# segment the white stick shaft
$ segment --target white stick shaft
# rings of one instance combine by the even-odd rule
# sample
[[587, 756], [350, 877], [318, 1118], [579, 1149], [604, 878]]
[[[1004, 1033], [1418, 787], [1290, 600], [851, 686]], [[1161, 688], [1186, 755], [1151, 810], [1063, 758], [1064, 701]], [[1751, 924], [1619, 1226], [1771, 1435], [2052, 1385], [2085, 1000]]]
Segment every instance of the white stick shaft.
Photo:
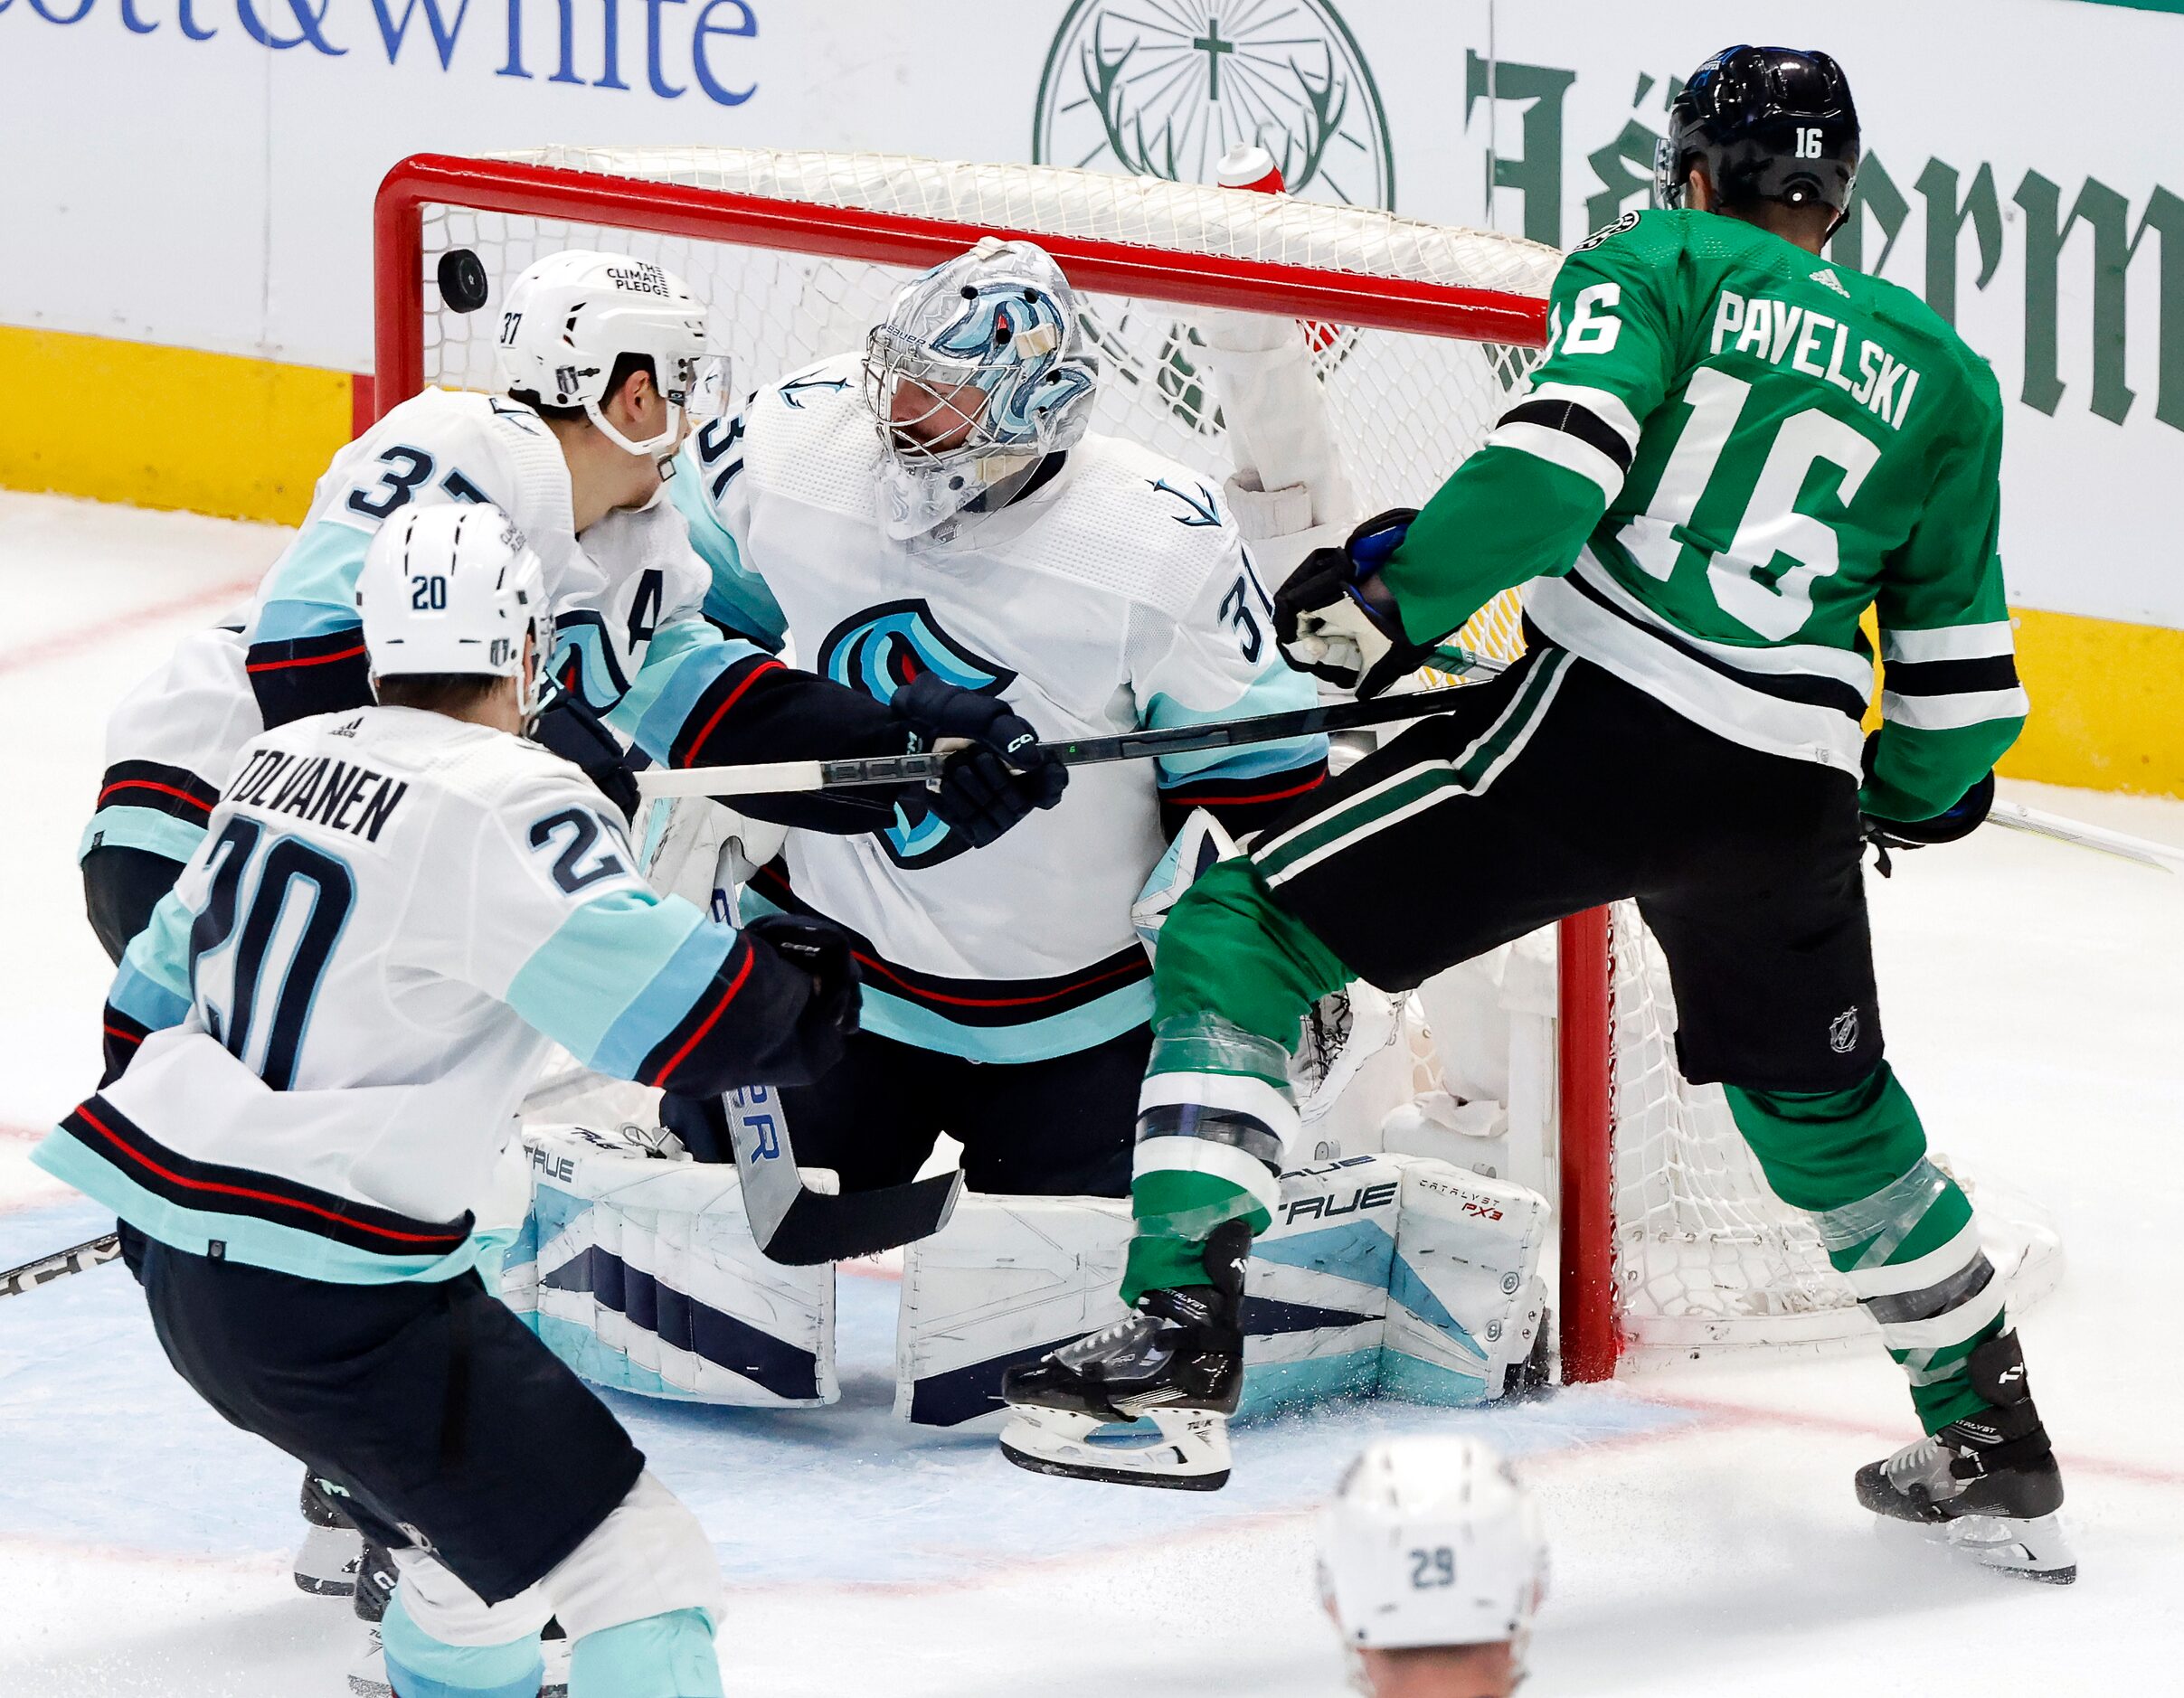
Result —
[[645, 801], [672, 797], [763, 795], [817, 791], [824, 788], [822, 764], [815, 759], [732, 767], [708, 767], [675, 769], [650, 768], [637, 774], [640, 794]]
[[1999, 801], [1991, 807], [1987, 823], [2045, 836], [2175, 873], [2184, 873], [2184, 850], [2063, 817], [2013, 802]]

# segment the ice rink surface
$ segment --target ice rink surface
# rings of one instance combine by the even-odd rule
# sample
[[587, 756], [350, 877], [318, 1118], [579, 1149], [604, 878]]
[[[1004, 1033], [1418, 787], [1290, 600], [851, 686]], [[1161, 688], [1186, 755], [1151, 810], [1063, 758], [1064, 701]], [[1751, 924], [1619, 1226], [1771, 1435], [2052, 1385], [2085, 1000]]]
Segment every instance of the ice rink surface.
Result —
[[[1546, 1511], [1555, 1566], [1527, 1693], [1626, 1695], [2141, 1693], [2179, 1690], [2176, 1599], [2184, 1593], [2184, 1380], [2175, 1317], [2184, 1259], [2184, 879], [1995, 829], [1960, 845], [1901, 856], [1894, 881], [1870, 880], [1891, 1055], [1952, 1163], [2038, 1199], [2060, 1225], [2069, 1261], [2062, 1287], [2021, 1323], [2035, 1387], [2064, 1460], [2082, 1580], [2058, 1590], [1956, 1570], [1936, 1552], [1880, 1539], [1848, 1490], [1854, 1467], [1915, 1436], [1899, 1373], [1881, 1354], [1672, 1367], [1489, 1412], [1347, 1406], [1240, 1429], [1232, 1486], [1202, 1497], [1049, 1480], [1009, 1468], [985, 1438], [917, 1434], [888, 1415], [893, 1288], [882, 1268], [846, 1269], [841, 1283], [842, 1404], [813, 1412], [704, 1411], [616, 1400], [657, 1469], [704, 1517], [731, 1580], [721, 1645], [729, 1693], [778, 1698], [1337, 1693], [1343, 1676], [1309, 1580], [1309, 1513], [1363, 1441], [1381, 1431], [1470, 1424], [1517, 1454]], [[305, 1598], [287, 1578], [298, 1469], [201, 1407], [164, 1363], [128, 1275], [110, 1266], [0, 1304], [0, 1698], [332, 1698], [360, 1644], [345, 1604]], [[11, 810], [0, 900], [0, 1267], [97, 1233], [102, 1218], [25, 1161], [42, 1130], [95, 1085], [105, 961], [84, 920], [73, 855], [100, 769], [104, 714], [182, 633], [238, 602], [286, 541], [279, 529], [0, 493], [0, 711]], [[2184, 804], [2010, 785], [2009, 792], [2058, 812], [2184, 844]]]

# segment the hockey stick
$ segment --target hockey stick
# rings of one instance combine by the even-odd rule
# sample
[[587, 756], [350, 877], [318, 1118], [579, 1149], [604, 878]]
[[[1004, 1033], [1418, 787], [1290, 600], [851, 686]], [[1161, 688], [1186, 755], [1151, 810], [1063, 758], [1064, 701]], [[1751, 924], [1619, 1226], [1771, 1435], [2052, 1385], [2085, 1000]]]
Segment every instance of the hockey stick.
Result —
[[947, 1223], [964, 1187], [960, 1170], [899, 1184], [846, 1193], [815, 1188], [799, 1169], [777, 1095], [769, 1090], [742, 1090], [699, 1105], [715, 1137], [724, 1130], [733, 1150], [746, 1214], [756, 1245], [768, 1259], [788, 1266], [812, 1266], [870, 1255], [930, 1236]]
[[2011, 802], [1995, 802], [1984, 823], [2054, 839], [2172, 873], [2184, 873], [2184, 850], [2066, 818]]
[[[1070, 766], [1108, 763], [1262, 743], [1430, 717], [1452, 706], [1471, 686], [1454, 684], [1358, 702], [1344, 702], [1205, 725], [1142, 730], [1112, 736], [1041, 744], [1038, 751]], [[920, 782], [938, 777], [948, 757], [938, 752], [856, 759], [793, 761], [747, 766], [646, 769], [636, 776], [646, 801], [667, 797], [766, 795]], [[1464, 669], [1489, 677], [1505, 669], [1502, 663], [1474, 656]]]
[[119, 1255], [118, 1232], [109, 1233], [62, 1250], [54, 1252], [0, 1273], [0, 1297], [17, 1295], [63, 1276], [81, 1271], [115, 1259]]

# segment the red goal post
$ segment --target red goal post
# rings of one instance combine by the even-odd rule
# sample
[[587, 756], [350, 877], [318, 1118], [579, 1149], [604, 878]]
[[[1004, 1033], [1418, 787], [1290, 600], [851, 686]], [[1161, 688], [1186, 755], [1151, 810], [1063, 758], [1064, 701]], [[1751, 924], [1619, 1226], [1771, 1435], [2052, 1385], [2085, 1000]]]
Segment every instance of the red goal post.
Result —
[[[1385, 269], [1352, 269], [1165, 245], [1152, 231], [1136, 239], [1056, 229], [1052, 222], [994, 222], [728, 189], [657, 171], [620, 173], [594, 150], [549, 150], [544, 156], [489, 159], [425, 154], [404, 159], [385, 176], [374, 205], [375, 418], [447, 373], [428, 372], [428, 218], [434, 209], [460, 208], [479, 214], [901, 268], [927, 268], [992, 235], [1034, 240], [1051, 252], [1080, 290], [1149, 301], [1328, 323], [1346, 328], [1532, 350], [1546, 341], [1545, 268], [1529, 263], [1533, 289], [1476, 287]], [[1606, 910], [1564, 920], [1559, 932], [1560, 1353], [1565, 1381], [1601, 1380], [1613, 1373], [1621, 1342], [1615, 1288], [1611, 925]], [[1382, 214], [1284, 203], [1301, 220], [1384, 219], [1397, 246], [1433, 229]], [[1173, 189], [1194, 197], [1242, 195], [1246, 214], [1268, 219], [1272, 203], [1248, 193], [1114, 181], [1135, 195]], [[1461, 457], [1425, 469], [1410, 499], [1422, 501]], [[1461, 231], [1445, 233], [1494, 249], [1510, 239]], [[960, 167], [1031, 176], [1039, 167]], [[1051, 180], [1092, 179], [1095, 174], [1047, 172]], [[710, 150], [672, 150], [696, 159]], [[650, 160], [670, 150], [640, 150]]]

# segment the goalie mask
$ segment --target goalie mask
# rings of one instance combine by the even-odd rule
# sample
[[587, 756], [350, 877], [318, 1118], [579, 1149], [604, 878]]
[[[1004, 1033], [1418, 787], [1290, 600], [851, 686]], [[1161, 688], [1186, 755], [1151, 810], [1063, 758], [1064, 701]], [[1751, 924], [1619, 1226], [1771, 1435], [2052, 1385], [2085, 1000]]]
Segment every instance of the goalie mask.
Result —
[[920, 535], [1082, 438], [1089, 424], [1099, 368], [1084, 347], [1073, 291], [1053, 259], [1035, 245], [989, 239], [906, 285], [895, 297], [886, 320], [870, 333], [865, 364], [865, 394], [884, 449], [882, 479], [888, 533], [899, 540]]
[[485, 504], [450, 502], [407, 507], [384, 523], [373, 538], [357, 583], [356, 597], [372, 678], [414, 674], [488, 675], [520, 679], [520, 707], [526, 730], [536, 721], [552, 653], [553, 628], [548, 617], [543, 565], [514, 523], [496, 507]]
[[1318, 1544], [1320, 1594], [1353, 1657], [1353, 1680], [1366, 1692], [1355, 1658], [1357, 1650], [1508, 1643], [1518, 1671], [1547, 1577], [1547, 1550], [1536, 1508], [1505, 1461], [1489, 1447], [1467, 1436], [1427, 1435], [1376, 1442], [1352, 1465], [1319, 1522]]
[[[616, 254], [573, 249], [549, 256], [528, 268], [510, 288], [503, 303], [497, 354], [503, 383], [509, 391], [534, 396], [545, 407], [581, 407], [591, 422], [619, 448], [632, 454], [652, 456], [668, 476], [688, 419], [707, 419], [723, 409], [729, 391], [727, 360], [709, 334], [705, 309], [678, 278], [657, 265]], [[617, 363], [625, 354], [647, 357], [668, 411], [666, 428], [649, 439], [632, 440], [610, 421], [602, 410]]]

